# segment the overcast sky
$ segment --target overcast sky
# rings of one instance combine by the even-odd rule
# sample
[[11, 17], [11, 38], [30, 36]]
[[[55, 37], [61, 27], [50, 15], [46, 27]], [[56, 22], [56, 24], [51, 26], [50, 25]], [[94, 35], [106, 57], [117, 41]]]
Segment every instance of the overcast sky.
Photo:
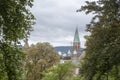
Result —
[[75, 30], [77, 25], [79, 30], [79, 35], [81, 43], [81, 47], [86, 47], [84, 46], [85, 42], [84, 36], [88, 34], [89, 33], [85, 32], [86, 26], [90, 21], [91, 17], [91, 15], [85, 15], [85, 13], [83, 12], [78, 12], [77, 14], [76, 10], [80, 8], [83, 4], [84, 5], [86, 0], [34, 0], [34, 5], [32, 9], [31, 10], [34, 15], [36, 18], [36, 24], [34, 26], [34, 31], [32, 31], [29, 40], [29, 44], [34, 44], [38, 42], [49, 42], [54, 46], [71, 46], [73, 41]]

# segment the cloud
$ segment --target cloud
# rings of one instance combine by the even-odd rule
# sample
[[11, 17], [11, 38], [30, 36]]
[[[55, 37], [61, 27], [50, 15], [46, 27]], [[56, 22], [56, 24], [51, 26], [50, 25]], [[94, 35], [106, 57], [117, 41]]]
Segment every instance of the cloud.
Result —
[[49, 42], [54, 46], [61, 46], [61, 45], [65, 46], [67, 45], [71, 45], [71, 44], [73, 40], [74, 34], [76, 27], [77, 26], [78, 26], [80, 35], [81, 45], [83, 48], [85, 43], [84, 35], [88, 34], [89, 33], [85, 32], [87, 22], [88, 23], [89, 23], [92, 15], [85, 15], [85, 13], [84, 12], [78, 13], [75, 11], [78, 9], [83, 5], [85, 4], [84, 1], [86, 0], [33, 0], [35, 1], [34, 4], [33, 8], [31, 10], [36, 18], [36, 24], [34, 26], [34, 30], [31, 34], [29, 41], [30, 44], [40, 42]]

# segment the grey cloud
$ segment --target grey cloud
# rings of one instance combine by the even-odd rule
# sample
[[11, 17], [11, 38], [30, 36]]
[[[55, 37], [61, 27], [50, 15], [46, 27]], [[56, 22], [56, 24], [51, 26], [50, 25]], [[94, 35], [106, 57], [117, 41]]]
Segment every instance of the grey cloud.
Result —
[[84, 47], [85, 39], [82, 37], [88, 33], [85, 32], [86, 26], [86, 24], [89, 23], [90, 20], [92, 15], [90, 15], [86, 16], [85, 13], [81, 12], [82, 13], [76, 13], [76, 10], [80, 8], [80, 6], [84, 4], [84, 0], [35, 0], [34, 5], [34, 6], [31, 10], [35, 16], [36, 18], [36, 24], [34, 26], [34, 30], [31, 34], [29, 42], [32, 43], [41, 42], [45, 41], [50, 42], [53, 46], [62, 45], [70, 45], [73, 39], [75, 29], [78, 24], [80, 36], [82, 45], [82, 47]]

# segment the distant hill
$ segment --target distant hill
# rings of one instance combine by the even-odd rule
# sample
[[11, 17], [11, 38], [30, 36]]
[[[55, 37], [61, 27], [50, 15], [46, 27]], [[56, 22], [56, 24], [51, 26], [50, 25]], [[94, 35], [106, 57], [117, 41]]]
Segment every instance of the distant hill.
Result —
[[[73, 46], [56, 46], [58, 47], [54, 47], [55, 51], [59, 52], [59, 51], [63, 53], [67, 53], [69, 50], [73, 50]], [[83, 49], [85, 48], [80, 48], [81, 51], [85, 50]]]

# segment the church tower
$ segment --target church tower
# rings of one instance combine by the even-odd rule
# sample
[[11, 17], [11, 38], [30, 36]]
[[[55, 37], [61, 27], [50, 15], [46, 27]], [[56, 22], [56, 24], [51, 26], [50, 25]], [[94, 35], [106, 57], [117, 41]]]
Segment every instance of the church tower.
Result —
[[80, 52], [80, 42], [78, 30], [78, 27], [77, 27], [75, 32], [73, 44], [73, 50], [77, 52], [77, 53]]
[[26, 49], [30, 48], [29, 47], [28, 40], [26, 37], [24, 41], [25, 42], [24, 47]]

